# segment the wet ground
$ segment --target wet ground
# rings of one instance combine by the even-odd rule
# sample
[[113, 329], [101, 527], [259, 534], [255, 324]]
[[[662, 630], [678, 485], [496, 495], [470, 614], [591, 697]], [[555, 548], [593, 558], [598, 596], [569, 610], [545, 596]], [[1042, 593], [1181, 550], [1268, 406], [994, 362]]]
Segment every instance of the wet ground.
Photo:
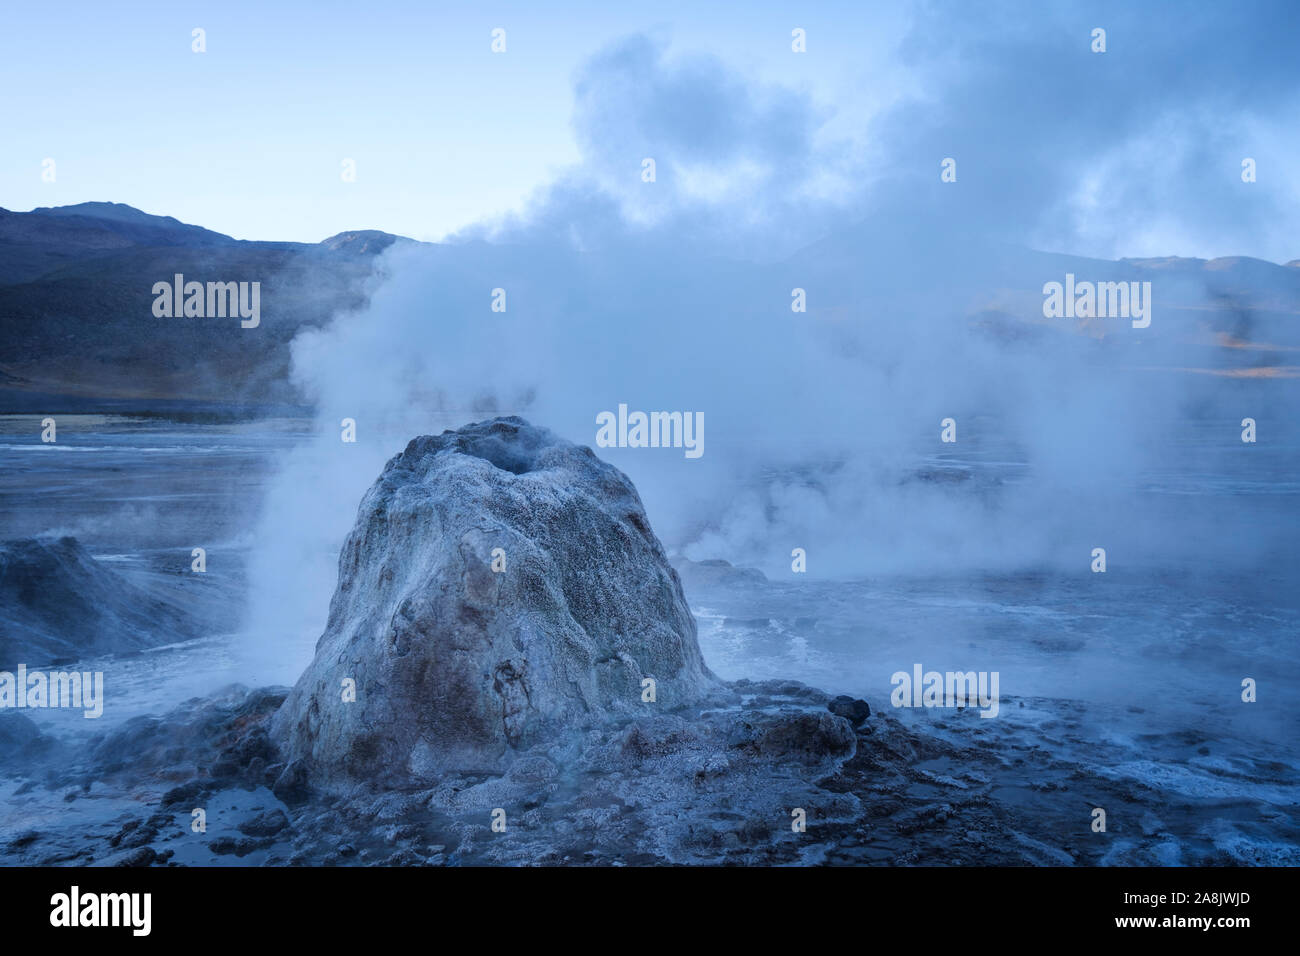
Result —
[[[681, 564], [706, 663], [724, 679], [777, 682], [702, 712], [611, 728], [605, 736], [539, 752], [518, 779], [453, 781], [440, 791], [288, 804], [272, 793], [267, 761], [218, 780], [206, 763], [258, 721], [209, 729], [168, 758], [110, 770], [91, 753], [108, 738], [147, 726], [162, 740], [182, 722], [149, 720], [232, 682], [265, 683], [246, 663], [244, 638], [228, 625], [193, 641], [166, 642], [144, 654], [86, 660], [79, 668], [104, 671], [108, 700], [102, 720], [58, 710], [28, 711], [43, 736], [27, 750], [5, 750], [0, 775], [0, 859], [7, 863], [368, 863], [583, 862], [1244, 864], [1300, 862], [1300, 714], [1294, 706], [1300, 686], [1300, 595], [1294, 567], [1210, 571], [1190, 565], [1103, 576], [1047, 572], [828, 581], [781, 579]], [[279, 452], [304, 438], [305, 421], [199, 425], [85, 416], [60, 423], [60, 444], [43, 447], [32, 417], [0, 419], [0, 509], [6, 536], [73, 534], [103, 563], [145, 588], [185, 589], [197, 615], [240, 604], [261, 490]], [[825, 713], [825, 695], [775, 692], [790, 681], [868, 701], [873, 715], [855, 731], [851, 754], [827, 747], [809, 762], [734, 747], [735, 728], [752, 713]], [[968, 709], [893, 707], [891, 676], [917, 664], [930, 671], [997, 671], [1001, 698], [996, 719]], [[1254, 473], [1153, 476], [1151, 492], [1167, 504], [1181, 496], [1224, 496], [1295, 522], [1293, 476], [1263, 481]], [[162, 805], [166, 793], [197, 780], [201, 797]], [[193, 546], [207, 548], [208, 574], [187, 572]], [[509, 802], [506, 834], [491, 831], [489, 812]], [[803, 834], [790, 829], [795, 805], [810, 811]], [[191, 811], [202, 803], [207, 832], [193, 831]], [[1256, 703], [1241, 700], [1245, 678], [1256, 681]], [[1106, 812], [1106, 832], [1092, 829], [1098, 807]]]

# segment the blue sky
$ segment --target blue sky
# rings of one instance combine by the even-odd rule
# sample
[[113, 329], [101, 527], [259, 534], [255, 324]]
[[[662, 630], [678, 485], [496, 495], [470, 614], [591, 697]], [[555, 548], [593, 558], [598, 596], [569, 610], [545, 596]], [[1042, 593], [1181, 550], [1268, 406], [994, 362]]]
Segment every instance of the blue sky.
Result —
[[[515, 207], [535, 188], [580, 159], [570, 123], [575, 73], [592, 54], [623, 35], [643, 31], [670, 39], [680, 49], [712, 52], [744, 70], [829, 94], [865, 71], [838, 30], [817, 27], [829, 13], [795, 18], [754, 5], [725, 4], [710, 12], [697, 3], [456, 4], [421, 2], [17, 4], [8, 9], [0, 49], [6, 148], [0, 158], [0, 204], [12, 210], [93, 200], [120, 201], [246, 238], [317, 240], [345, 228], [373, 227], [430, 239], [489, 214]], [[795, 58], [788, 48], [793, 25], [815, 30], [817, 58]], [[40, 163], [49, 156], [58, 164], [55, 184], [40, 182]], [[347, 157], [357, 161], [357, 182], [340, 182], [340, 162]], [[206, 29], [207, 53], [191, 52], [191, 28]], [[491, 53], [491, 30], [506, 29], [506, 53]], [[890, 38], [868, 28], [864, 48], [881, 49]]]
[[[1093, 255], [1248, 254], [1283, 261], [1300, 255], [1292, 224], [1300, 204], [1297, 3], [881, 4], [665, 3], [451, 4], [379, 1], [370, 3], [174, 3], [13, 5], [0, 38], [0, 82], [5, 147], [0, 153], [0, 205], [12, 209], [110, 199], [245, 238], [315, 241], [345, 229], [372, 227], [429, 240], [512, 210], [564, 218], [575, 195], [612, 196], [622, 218], [646, 225], [690, 209], [739, 227], [756, 219], [785, 233], [814, 234], [837, 223], [903, 214], [890, 203], [937, 183], [940, 158], [958, 157], [960, 193], [935, 194], [945, 206], [906, 215], [936, 215], [1032, 244]], [[664, 188], [647, 207], [637, 178], [640, 154], [659, 154]], [[1259, 161], [1259, 182], [1244, 187], [1238, 165], [1247, 155]], [[1108, 29], [1108, 53], [1090, 52], [1090, 30]], [[789, 50], [793, 27], [807, 30], [808, 53]], [[491, 30], [507, 30], [507, 53], [491, 53]], [[207, 53], [191, 52], [193, 27], [206, 29]], [[57, 181], [41, 182], [41, 162], [56, 160]], [[339, 178], [344, 158], [357, 161], [356, 182]]]

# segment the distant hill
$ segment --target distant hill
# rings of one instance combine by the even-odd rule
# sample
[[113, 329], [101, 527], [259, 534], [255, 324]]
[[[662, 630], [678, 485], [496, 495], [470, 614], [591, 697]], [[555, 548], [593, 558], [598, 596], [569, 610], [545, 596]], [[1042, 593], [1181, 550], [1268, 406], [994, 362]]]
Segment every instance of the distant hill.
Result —
[[[71, 410], [90, 398], [134, 402], [144, 405], [178, 400], [230, 404], [296, 403], [302, 400], [288, 383], [289, 343], [301, 328], [322, 326], [337, 314], [365, 305], [364, 285], [376, 256], [395, 242], [413, 241], [371, 230], [340, 233], [318, 244], [243, 241], [168, 217], [152, 215], [123, 204], [96, 202], [19, 213], [0, 209], [0, 410]], [[153, 315], [153, 284], [171, 279], [178, 272], [189, 281], [260, 282], [262, 323], [255, 329], [241, 329], [237, 318], [159, 319]]]
[[[120, 204], [86, 203], [19, 214], [0, 209], [0, 412], [149, 411], [161, 414], [238, 415], [306, 401], [289, 381], [290, 344], [299, 332], [364, 309], [376, 257], [405, 238], [374, 230], [344, 231], [317, 243], [244, 241]], [[762, 301], [782, 301], [794, 285], [816, 290], [808, 321], [869, 330], [874, 317], [945, 316], [1007, 347], [1062, 336], [1087, 336], [1101, 347], [1133, 349], [1130, 364], [1193, 373], [1259, 378], [1300, 378], [1300, 261], [1281, 265], [1239, 256], [1209, 260], [1178, 257], [1102, 260], [985, 242], [979, 235], [918, 236], [903, 224], [852, 223], [774, 265], [720, 258], [708, 260], [708, 286], [744, 291], [757, 315]], [[577, 253], [561, 244], [497, 245], [476, 241], [436, 247], [430, 264], [452, 296], [468, 276], [514, 276], [520, 288], [569, 284], [556, 293], [582, 298], [581, 284], [624, 274], [627, 248]], [[1125, 318], [1049, 319], [1043, 316], [1043, 283], [1062, 281], [1068, 272], [1088, 282], [1152, 282], [1159, 333], [1133, 335]], [[238, 318], [161, 318], [153, 315], [154, 285], [179, 273], [189, 282], [260, 282], [261, 324], [242, 330]], [[881, 243], [882, 227], [897, 232], [897, 241]], [[644, 255], [676, 254], [647, 246]]]
[[142, 247], [210, 247], [235, 244], [236, 240], [200, 227], [184, 224], [170, 217], [152, 216], [126, 205], [99, 202], [52, 208], [39, 208], [25, 214], [0, 209], [0, 283], [10, 284], [34, 280], [61, 267], [113, 252]]

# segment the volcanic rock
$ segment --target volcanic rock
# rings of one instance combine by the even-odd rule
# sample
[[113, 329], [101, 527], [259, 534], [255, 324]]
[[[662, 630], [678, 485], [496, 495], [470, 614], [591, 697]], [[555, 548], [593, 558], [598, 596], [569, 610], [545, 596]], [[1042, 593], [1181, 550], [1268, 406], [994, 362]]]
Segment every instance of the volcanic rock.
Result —
[[722, 686], [705, 666], [683, 591], [629, 478], [591, 452], [513, 416], [416, 439], [391, 460], [364, 498], [340, 557], [338, 584], [315, 656], [273, 721], [272, 734], [290, 765], [306, 767], [314, 785], [334, 789], [356, 784], [435, 779], [446, 770], [498, 772], [517, 751], [575, 728], [595, 726], [618, 716], [655, 714], [697, 702]]

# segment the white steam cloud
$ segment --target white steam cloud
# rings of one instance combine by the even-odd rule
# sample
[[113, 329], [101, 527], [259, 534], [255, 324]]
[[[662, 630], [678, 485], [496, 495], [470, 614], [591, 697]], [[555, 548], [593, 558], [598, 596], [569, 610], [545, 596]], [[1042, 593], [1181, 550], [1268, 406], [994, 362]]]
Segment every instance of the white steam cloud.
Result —
[[[1092, 546], [1176, 563], [1223, 534], [1227, 517], [1156, 508], [1138, 491], [1160, 473], [1171, 427], [1191, 415], [1232, 426], [1236, 400], [1250, 388], [1254, 408], [1269, 409], [1266, 385], [1173, 371], [1210, 362], [1186, 316], [1221, 304], [1197, 277], [1175, 272], [1155, 275], [1153, 327], [1140, 334], [1123, 322], [1079, 324], [1042, 319], [1041, 285], [1072, 271], [1092, 279], [1136, 277], [1135, 267], [1035, 253], [1006, 244], [1018, 232], [1041, 234], [1037, 213], [1075, 200], [1077, 189], [1036, 180], [1027, 186], [1053, 199], [1034, 209], [1015, 204], [1004, 220], [971, 196], [979, 182], [939, 183], [939, 152], [926, 153], [926, 172], [858, 194], [841, 145], [822, 143], [815, 111], [793, 92], [756, 93], [712, 60], [669, 61], [664, 51], [636, 38], [598, 57], [578, 85], [577, 127], [590, 160], [541, 196], [528, 213], [444, 245], [397, 244], [386, 253], [369, 308], [295, 340], [293, 377], [318, 407], [319, 436], [288, 454], [268, 496], [254, 565], [253, 631], [281, 680], [295, 677], [322, 626], [335, 581], [337, 553], [364, 491], [410, 438], [500, 414], [520, 414], [576, 442], [594, 446], [597, 413], [618, 408], [703, 412], [707, 451], [696, 461], [673, 449], [597, 449], [634, 479], [655, 529], [671, 551], [788, 573], [791, 548], [807, 549], [811, 575], [947, 574], [1026, 568], [1085, 568]], [[934, 131], [920, 122], [893, 154], [898, 165]], [[642, 156], [659, 157], [657, 182], [640, 181]], [[957, 420], [958, 444], [940, 443], [940, 420]], [[339, 441], [343, 418], [356, 421], [357, 443]], [[790, 311], [794, 288], [807, 290], [807, 313]], [[491, 310], [493, 289], [505, 289], [506, 312]], [[723, 184], [746, 181], [745, 190], [708, 188], [710, 174]], [[880, 117], [881, 130], [898, 131], [901, 118]], [[847, 186], [828, 200], [827, 177]]]

